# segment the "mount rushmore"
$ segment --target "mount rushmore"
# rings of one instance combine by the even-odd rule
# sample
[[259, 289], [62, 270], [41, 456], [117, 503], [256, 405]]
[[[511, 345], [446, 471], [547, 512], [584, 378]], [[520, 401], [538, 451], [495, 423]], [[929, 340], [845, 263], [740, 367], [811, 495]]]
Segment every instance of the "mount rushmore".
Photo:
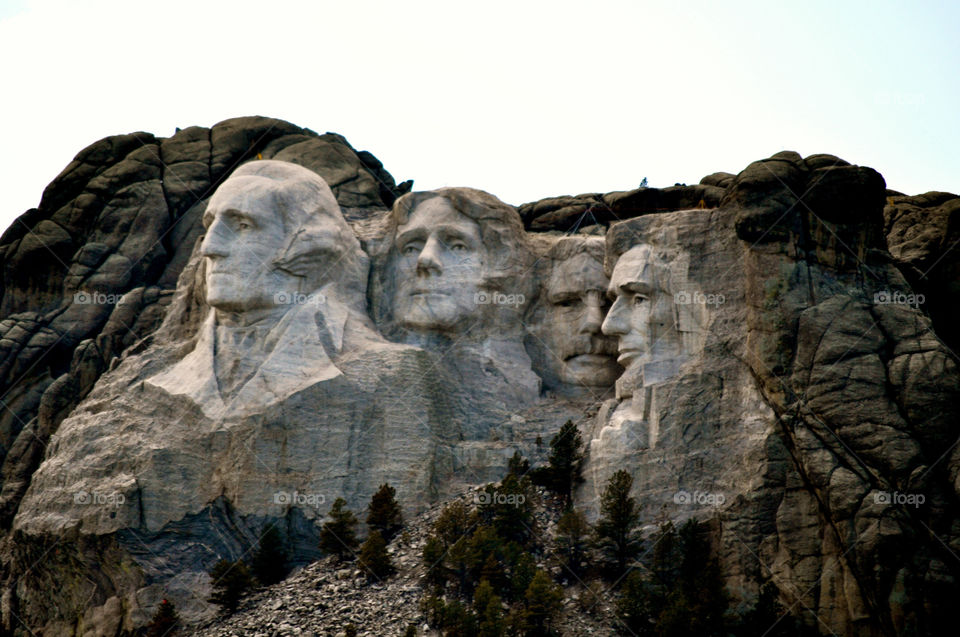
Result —
[[831, 156], [780, 152], [735, 174], [715, 173], [696, 185], [557, 197], [515, 207], [480, 189], [459, 187], [420, 192], [396, 181], [373, 156], [332, 133], [321, 135], [278, 120], [251, 117], [184, 129], [168, 139], [142, 133], [107, 138], [84, 150], [1, 238], [0, 365], [4, 412], [0, 417], [1, 618], [6, 631], [110, 635], [145, 624], [161, 599], [173, 599], [187, 618], [210, 613], [208, 572], [214, 561], [242, 556], [268, 524], [281, 523], [301, 560], [316, 559], [319, 524], [336, 497], [360, 511], [384, 481], [394, 486], [405, 513], [411, 516], [470, 487], [502, 478], [515, 451], [543, 462], [543, 443], [569, 419], [583, 432], [588, 458], [575, 501], [595, 520], [604, 483], [617, 469], [628, 469], [646, 523], [695, 517], [708, 520], [729, 596], [746, 604], [771, 580], [785, 606], [824, 630], [846, 635], [921, 634], [955, 595], [960, 574], [960, 439], [958, 358], [960, 198], [945, 192], [910, 197], [887, 189], [881, 174]]

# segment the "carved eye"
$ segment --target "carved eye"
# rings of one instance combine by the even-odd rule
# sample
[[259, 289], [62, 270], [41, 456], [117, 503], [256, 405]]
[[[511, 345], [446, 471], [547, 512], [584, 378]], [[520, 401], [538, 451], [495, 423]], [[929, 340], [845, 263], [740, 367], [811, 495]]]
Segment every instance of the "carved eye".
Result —
[[639, 294], [635, 294], [633, 298], [633, 305], [635, 306], [639, 306], [648, 299], [644, 296]]
[[580, 299], [576, 298], [567, 298], [558, 300], [555, 304], [560, 307], [565, 308], [572, 308], [580, 305]]
[[414, 243], [409, 243], [402, 247], [401, 253], [404, 255], [411, 256], [418, 254], [420, 250], [418, 244]]
[[449, 249], [453, 252], [464, 252], [468, 250], [468, 248], [465, 244], [461, 243], [455, 243], [451, 245]]
[[239, 220], [236, 225], [238, 230], [248, 230], [252, 228], [252, 224], [246, 221], [245, 221]]

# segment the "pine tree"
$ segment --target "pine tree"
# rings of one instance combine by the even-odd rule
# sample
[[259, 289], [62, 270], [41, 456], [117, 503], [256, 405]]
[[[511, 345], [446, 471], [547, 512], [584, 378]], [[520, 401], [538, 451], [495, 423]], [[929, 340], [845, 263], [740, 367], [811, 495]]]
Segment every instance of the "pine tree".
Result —
[[525, 478], [521, 479], [509, 473], [499, 485], [489, 484], [484, 488], [486, 501], [481, 504], [480, 513], [483, 518], [491, 523], [500, 537], [507, 541], [514, 541], [525, 545], [532, 535], [534, 523], [529, 490], [529, 481]]
[[625, 572], [629, 561], [634, 558], [639, 551], [639, 542], [635, 528], [639, 519], [639, 511], [635, 500], [630, 495], [633, 479], [625, 470], [619, 470], [611, 476], [601, 497], [601, 518], [597, 523], [595, 531], [600, 547], [614, 563], [616, 571], [614, 575], [618, 577]]
[[401, 509], [396, 499], [396, 490], [386, 483], [381, 485], [378, 491], [372, 496], [369, 507], [366, 522], [370, 528], [378, 530], [388, 543], [403, 526]]
[[530, 471], [530, 464], [528, 460], [521, 455], [519, 451], [516, 451], [508, 462], [508, 473], [520, 478], [524, 477]]
[[286, 563], [288, 557], [281, 534], [272, 524], [266, 530], [260, 539], [257, 550], [252, 561], [253, 574], [262, 585], [268, 586], [282, 581], [287, 574]]
[[512, 599], [522, 599], [537, 572], [535, 560], [531, 554], [521, 549], [517, 552], [517, 556], [510, 566], [510, 578]]
[[474, 594], [473, 606], [478, 619], [478, 637], [503, 637], [506, 628], [506, 624], [502, 607], [502, 600], [495, 592], [494, 588], [489, 581], [482, 579]]
[[550, 442], [551, 452], [548, 458], [550, 479], [550, 488], [560, 496], [565, 507], [569, 506], [572, 500], [572, 492], [577, 485], [583, 482], [582, 473], [584, 459], [583, 444], [581, 434], [572, 421], [568, 420]]
[[361, 548], [358, 564], [366, 573], [369, 580], [379, 580], [391, 576], [396, 570], [386, 549], [386, 542], [378, 530], [372, 530]]
[[639, 571], [632, 571], [625, 579], [621, 589], [621, 595], [616, 604], [616, 617], [621, 623], [620, 627], [625, 634], [643, 637], [654, 634], [655, 621], [661, 611], [652, 607], [651, 586], [642, 576]]
[[179, 617], [175, 609], [173, 604], [164, 598], [146, 629], [146, 637], [163, 637], [176, 634], [179, 624]]
[[330, 520], [324, 523], [321, 530], [319, 547], [327, 553], [337, 555], [339, 559], [344, 560], [351, 558], [359, 543], [356, 534], [356, 528], [358, 521], [354, 514], [346, 508], [346, 501], [342, 498], [337, 498], [328, 514]]
[[546, 637], [554, 634], [553, 627], [557, 616], [562, 609], [563, 595], [562, 589], [551, 581], [548, 575], [542, 571], [537, 571], [525, 593], [525, 606], [523, 617], [524, 634], [533, 637]]
[[209, 574], [211, 578], [214, 592], [208, 601], [219, 605], [229, 614], [235, 612], [239, 605], [239, 600], [254, 586], [254, 580], [245, 564], [240, 560], [233, 562], [223, 559], [217, 562]]
[[443, 586], [447, 579], [447, 575], [444, 565], [444, 561], [446, 550], [441, 539], [435, 535], [431, 535], [425, 543], [422, 555], [423, 564], [426, 571], [425, 577], [428, 583], [435, 587], [439, 588]]
[[459, 601], [455, 600], [445, 605], [444, 612], [443, 627], [445, 635], [461, 637], [475, 637], [477, 632], [477, 623], [475, 615]]
[[570, 509], [564, 513], [558, 521], [556, 535], [557, 553], [565, 570], [578, 579], [584, 573], [583, 562], [586, 548], [591, 529], [584, 514], [580, 511]]

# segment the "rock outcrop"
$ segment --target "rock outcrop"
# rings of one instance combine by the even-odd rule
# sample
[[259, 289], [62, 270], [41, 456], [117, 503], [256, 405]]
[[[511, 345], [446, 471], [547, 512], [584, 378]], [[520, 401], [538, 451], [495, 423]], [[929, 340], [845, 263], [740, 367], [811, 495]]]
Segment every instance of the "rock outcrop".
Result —
[[[693, 186], [557, 197], [514, 207], [468, 187], [408, 194], [370, 153], [355, 151], [339, 134], [320, 135], [276, 119], [242, 118], [160, 139], [144, 132], [108, 138], [84, 150], [0, 239], [0, 389], [2, 621], [10, 631], [111, 636], [143, 625], [161, 598], [170, 596], [187, 619], [210, 617], [208, 570], [216, 560], [246, 555], [268, 523], [284, 524], [300, 565], [315, 560], [318, 526], [334, 497], [359, 510], [382, 481], [395, 485], [406, 512], [416, 514], [471, 486], [499, 479], [515, 450], [542, 462], [544, 441], [572, 418], [588, 441], [587, 478], [575, 501], [596, 518], [599, 492], [615, 469], [628, 469], [648, 527], [657, 519], [711, 518], [728, 593], [735, 603], [750, 605], [765, 582], [773, 581], [785, 606], [810, 626], [843, 635], [930, 635], [943, 626], [957, 590], [960, 510], [960, 395], [956, 331], [960, 197], [942, 192], [909, 197], [888, 190], [879, 172], [832, 157], [781, 152], [736, 174], [714, 173]], [[225, 206], [234, 177], [292, 170], [291, 162], [330, 191], [304, 213], [326, 215], [326, 225], [278, 224], [282, 259], [270, 248], [232, 291], [287, 306], [266, 329], [237, 329], [232, 321], [248, 301], [230, 301], [212, 273], [246, 227], [220, 228], [239, 214], [287, 215], [299, 205], [250, 196]], [[347, 253], [357, 266], [322, 276]], [[255, 281], [266, 271], [282, 272], [268, 288]], [[315, 253], [296, 246], [315, 241]]]

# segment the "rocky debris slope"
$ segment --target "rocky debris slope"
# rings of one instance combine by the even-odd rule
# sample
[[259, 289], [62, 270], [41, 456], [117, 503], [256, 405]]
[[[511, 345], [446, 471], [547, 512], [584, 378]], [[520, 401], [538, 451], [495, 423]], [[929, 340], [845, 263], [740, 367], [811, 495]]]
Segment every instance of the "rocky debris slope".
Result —
[[[418, 604], [426, 589], [420, 584], [425, 572], [421, 555], [439, 512], [452, 501], [433, 507], [405, 525], [403, 532], [389, 544], [387, 550], [398, 572], [384, 581], [368, 582], [367, 577], [352, 563], [338, 563], [335, 558], [327, 557], [299, 569], [281, 583], [262, 589], [245, 599], [234, 615], [220, 616], [197, 626], [187, 633], [199, 637], [314, 637], [342, 635], [347, 624], [354, 624], [360, 637], [402, 636], [410, 625], [416, 625], [418, 635], [439, 637], [440, 633], [428, 627]], [[586, 613], [577, 602], [582, 588], [569, 585], [560, 622], [563, 637], [597, 636], [613, 634], [613, 598], [603, 599]], [[558, 508], [550, 495], [541, 488], [535, 488], [534, 511], [537, 529], [545, 539], [553, 537], [558, 517]], [[469, 506], [474, 505], [480, 488], [464, 493], [459, 499]], [[549, 569], [547, 562], [541, 562], [537, 568]], [[554, 576], [560, 575], [560, 569], [554, 566]]]

